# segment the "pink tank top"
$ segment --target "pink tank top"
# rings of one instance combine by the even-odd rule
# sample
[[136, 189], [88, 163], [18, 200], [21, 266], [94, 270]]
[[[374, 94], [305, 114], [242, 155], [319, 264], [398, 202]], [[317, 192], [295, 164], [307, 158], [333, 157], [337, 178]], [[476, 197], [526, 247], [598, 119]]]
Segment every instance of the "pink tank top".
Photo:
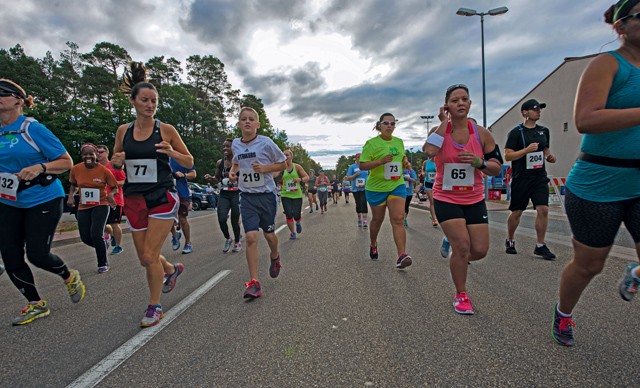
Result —
[[[458, 157], [459, 153], [464, 150], [470, 151], [479, 157], [483, 158], [483, 152], [476, 126], [473, 122], [468, 120], [469, 139], [466, 145], [456, 144], [451, 137], [451, 123], [449, 122], [447, 128], [443, 144], [439, 152], [434, 159], [436, 163], [436, 176], [433, 190], [434, 198], [444, 202], [466, 205], [474, 204], [484, 200], [484, 189], [482, 172], [478, 169], [471, 166], [469, 164], [457, 166], [453, 164], [461, 163]], [[445, 172], [448, 174], [445, 179]]]

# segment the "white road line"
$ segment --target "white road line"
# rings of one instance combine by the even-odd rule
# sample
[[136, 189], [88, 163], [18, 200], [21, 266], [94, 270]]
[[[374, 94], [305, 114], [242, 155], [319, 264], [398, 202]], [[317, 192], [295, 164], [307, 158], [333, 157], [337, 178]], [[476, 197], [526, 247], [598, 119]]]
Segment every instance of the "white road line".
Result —
[[106, 357], [66, 387], [94, 387], [119, 366], [124, 362], [181, 314], [203, 296], [232, 271], [227, 270], [223, 270], [210, 279], [196, 290], [171, 309], [165, 314], [164, 318], [158, 325], [144, 329]]
[[280, 232], [282, 230], [288, 227], [287, 224], [283, 224], [285, 225], [282, 225], [278, 228], [277, 228], [275, 232], [276, 234]]

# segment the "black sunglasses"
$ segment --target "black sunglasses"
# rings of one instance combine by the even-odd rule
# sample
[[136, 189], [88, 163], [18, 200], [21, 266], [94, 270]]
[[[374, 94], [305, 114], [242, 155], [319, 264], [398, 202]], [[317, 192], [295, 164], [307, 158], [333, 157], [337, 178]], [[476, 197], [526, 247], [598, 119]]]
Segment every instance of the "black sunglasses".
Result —
[[12, 96], [16, 98], [20, 98], [19, 96], [14, 93], [0, 90], [0, 97], [5, 97]]
[[631, 19], [635, 18], [636, 19], [640, 19], [640, 12], [636, 12], [638, 13], [631, 14], [626, 16], [619, 19], [617, 20], [622, 21], [626, 19]]
[[381, 124], [385, 125], [396, 126], [396, 122], [394, 121], [382, 121]]

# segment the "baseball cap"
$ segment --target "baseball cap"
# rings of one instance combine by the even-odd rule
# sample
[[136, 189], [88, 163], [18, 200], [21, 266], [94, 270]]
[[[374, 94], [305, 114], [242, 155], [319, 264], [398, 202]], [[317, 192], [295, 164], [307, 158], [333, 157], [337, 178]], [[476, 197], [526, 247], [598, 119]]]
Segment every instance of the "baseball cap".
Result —
[[533, 99], [529, 99], [523, 103], [521, 107], [521, 111], [529, 110], [538, 108], [542, 109], [547, 107], [546, 103], [539, 103], [537, 100]]

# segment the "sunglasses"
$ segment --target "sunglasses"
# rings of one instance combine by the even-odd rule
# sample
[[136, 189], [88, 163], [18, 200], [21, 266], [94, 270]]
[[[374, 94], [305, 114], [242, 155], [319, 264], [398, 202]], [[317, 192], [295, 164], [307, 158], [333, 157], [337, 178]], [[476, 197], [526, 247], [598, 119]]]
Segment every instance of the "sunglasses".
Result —
[[0, 91], [0, 97], [6, 97], [11, 96], [17, 98], [21, 98], [14, 93], [5, 91]]
[[98, 153], [101, 154], [105, 153], [107, 151], [103, 150], [98, 150]]
[[631, 14], [626, 16], [619, 19], [617, 20], [622, 21], [626, 19], [640, 19], [640, 12], [636, 12], [638, 13]]
[[381, 124], [384, 125], [388, 125], [394, 127], [396, 126], [396, 122], [394, 121], [382, 121]]

